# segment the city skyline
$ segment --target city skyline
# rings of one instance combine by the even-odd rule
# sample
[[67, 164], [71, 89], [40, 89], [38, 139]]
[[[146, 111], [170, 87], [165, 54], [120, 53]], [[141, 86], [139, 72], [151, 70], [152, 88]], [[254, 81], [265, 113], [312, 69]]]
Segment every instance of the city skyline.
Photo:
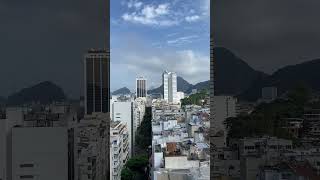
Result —
[[[161, 74], [166, 70], [173, 71], [191, 83], [195, 83], [205, 81], [209, 79], [209, 36], [210, 32], [209, 23], [209, 0], [194, 1], [188, 0], [183, 2], [178, 0], [172, 1], [165, 0], [157, 1], [140, 1], [136, 0], [122, 1], [111, 0], [110, 28], [111, 44], [111, 92], [123, 87], [127, 87], [131, 90], [135, 88], [135, 78], [141, 76], [148, 78], [147, 89], [153, 87], [157, 87], [161, 85]], [[114, 81], [112, 77], [117, 77]]]

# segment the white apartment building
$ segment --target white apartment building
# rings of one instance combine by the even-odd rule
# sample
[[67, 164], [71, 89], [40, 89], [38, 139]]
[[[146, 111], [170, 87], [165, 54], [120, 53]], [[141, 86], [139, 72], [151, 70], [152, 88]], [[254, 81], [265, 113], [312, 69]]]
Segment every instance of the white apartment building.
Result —
[[236, 117], [236, 99], [230, 96], [214, 96], [213, 105], [213, 127], [211, 127], [211, 128], [214, 133], [215, 134], [219, 132], [223, 132], [223, 136], [221, 137], [225, 144], [227, 132], [225, 127], [224, 122], [227, 118], [232, 117]]
[[163, 94], [164, 100], [165, 100], [170, 103], [178, 103], [177, 90], [177, 77], [176, 73], [172, 72], [169, 72], [165, 71], [162, 76], [163, 86]]
[[[73, 149], [69, 149], [72, 145], [68, 142], [69, 134], [68, 129], [77, 119], [76, 114], [73, 113], [69, 107], [62, 104], [52, 104], [48, 106], [34, 106], [19, 108], [21, 107], [11, 107], [6, 109], [6, 115], [5, 119], [0, 119], [0, 180], [15, 179], [68, 179], [68, 175], [73, 173], [68, 165], [73, 166], [73, 163], [68, 162], [73, 155]], [[30, 113], [31, 109], [34, 112]]]
[[184, 92], [177, 92], [177, 101], [180, 102], [182, 101], [180, 100], [185, 98], [185, 96]]
[[129, 137], [128, 132], [126, 124], [123, 123], [119, 121], [112, 121], [110, 125], [110, 143], [111, 141], [110, 148], [110, 180], [121, 180], [121, 171], [124, 165], [127, 161], [129, 158], [129, 154], [128, 150], [129, 146]]
[[137, 129], [140, 125], [143, 120], [145, 114], [146, 102], [145, 98], [137, 98], [133, 103], [133, 144], [135, 144], [135, 137], [137, 130]]
[[67, 128], [63, 127], [14, 127], [12, 130], [12, 180], [30, 179], [37, 180], [68, 180], [68, 135]]
[[120, 121], [126, 124], [127, 126], [128, 131], [129, 135], [129, 157], [133, 156], [132, 155], [133, 147], [133, 135], [134, 137], [133, 128], [133, 103], [129, 101], [130, 102], [114, 102], [112, 105], [112, 120], [115, 121]]

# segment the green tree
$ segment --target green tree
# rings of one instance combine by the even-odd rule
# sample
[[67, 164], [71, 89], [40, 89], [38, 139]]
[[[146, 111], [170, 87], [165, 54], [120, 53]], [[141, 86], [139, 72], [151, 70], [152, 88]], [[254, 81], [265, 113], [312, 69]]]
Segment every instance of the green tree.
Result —
[[152, 117], [152, 112], [151, 107], [146, 107], [146, 109], [143, 121], [142, 121], [140, 126], [137, 128], [136, 141], [136, 145], [142, 150], [147, 150], [148, 148], [151, 144], [152, 139], [151, 136], [152, 127], [151, 123]]
[[124, 180], [135, 180], [144, 179], [148, 177], [148, 172], [145, 171], [148, 164], [148, 156], [146, 155], [138, 155], [129, 159], [121, 172], [121, 179]]
[[201, 90], [199, 93], [197, 93], [193, 94], [188, 97], [185, 98], [181, 100], [181, 104], [182, 106], [194, 104], [197, 105], [202, 105], [201, 99], [202, 100], [204, 100], [208, 95], [209, 97], [209, 91], [206, 89]]
[[134, 178], [134, 172], [128, 168], [126, 167], [122, 169], [121, 174], [121, 180], [133, 180]]

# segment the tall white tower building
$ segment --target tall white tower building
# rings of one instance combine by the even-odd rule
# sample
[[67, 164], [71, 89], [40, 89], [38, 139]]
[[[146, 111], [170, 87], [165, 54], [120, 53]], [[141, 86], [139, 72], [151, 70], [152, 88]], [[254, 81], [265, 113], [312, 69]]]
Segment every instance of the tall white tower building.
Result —
[[166, 70], [163, 74], [162, 78], [163, 82], [163, 96], [164, 98], [167, 102], [176, 103], [178, 102], [177, 91], [177, 77], [176, 73], [172, 72], [167, 72]]

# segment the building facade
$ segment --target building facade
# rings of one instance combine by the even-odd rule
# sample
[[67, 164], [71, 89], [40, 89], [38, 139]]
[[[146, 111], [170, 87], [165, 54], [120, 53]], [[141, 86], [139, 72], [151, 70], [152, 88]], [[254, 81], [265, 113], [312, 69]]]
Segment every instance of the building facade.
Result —
[[110, 118], [107, 116], [110, 116], [109, 113], [93, 113], [90, 115], [86, 115], [77, 125], [75, 129], [75, 144], [76, 160], [75, 179], [80, 180], [100, 179], [103, 180], [109, 179], [109, 152], [108, 154], [109, 146], [109, 137], [106, 125]]
[[126, 101], [128, 102], [114, 102], [112, 105], [112, 116], [113, 114], [112, 120], [115, 121], [119, 121], [124, 123], [127, 125], [129, 142], [129, 147], [128, 151], [129, 153], [129, 157], [131, 157], [133, 148], [133, 108], [133, 103], [130, 101]]
[[170, 103], [176, 103], [178, 102], [177, 95], [177, 77], [176, 73], [172, 72], [169, 72], [165, 71], [162, 76], [163, 88], [163, 96], [164, 100], [165, 100]]
[[143, 77], [139, 77], [137, 78], [136, 79], [136, 96], [137, 98], [142, 97], [146, 97], [147, 95], [147, 80]]
[[67, 128], [63, 127], [17, 127], [12, 129], [12, 180], [29, 179], [39, 179], [54, 180], [59, 179], [64, 180], [68, 180], [68, 133]]
[[113, 121], [111, 122], [110, 131], [110, 140], [111, 144], [110, 149], [110, 161], [111, 159], [110, 165], [111, 169], [110, 176], [110, 180], [121, 180], [121, 171], [124, 165], [125, 165], [129, 158], [129, 154], [128, 150], [129, 146], [129, 136], [126, 124], [119, 121]]
[[109, 112], [110, 108], [108, 103], [110, 94], [110, 61], [109, 63], [110, 56], [109, 52], [105, 50], [100, 50], [92, 49], [88, 51], [85, 57], [84, 69], [85, 73], [85, 110], [86, 114], [90, 114], [93, 112], [101, 112], [105, 113]]

